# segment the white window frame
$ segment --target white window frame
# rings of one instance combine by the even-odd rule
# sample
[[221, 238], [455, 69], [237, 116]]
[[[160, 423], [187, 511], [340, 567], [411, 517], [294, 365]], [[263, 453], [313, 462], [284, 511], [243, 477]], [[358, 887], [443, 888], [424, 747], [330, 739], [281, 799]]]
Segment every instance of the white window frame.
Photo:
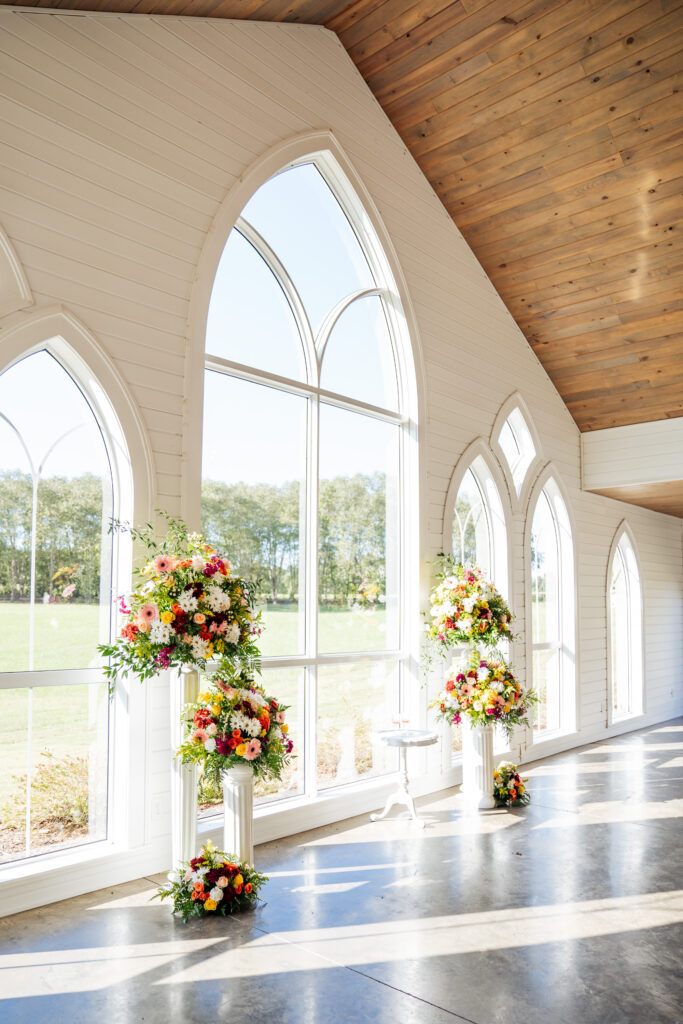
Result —
[[[578, 732], [578, 695], [577, 572], [578, 556], [576, 539], [577, 535], [566, 493], [553, 466], [548, 463], [534, 485], [528, 503], [524, 545], [527, 583], [526, 620], [527, 624], [527, 661], [530, 684], [534, 687], [533, 670], [533, 655], [535, 651], [557, 649], [560, 657], [559, 671], [560, 725], [557, 730], [537, 732], [531, 724], [528, 730], [528, 743], [535, 749]], [[532, 632], [532, 584], [531, 539], [534, 517], [539, 500], [544, 491], [550, 507], [558, 553], [558, 613], [559, 637], [557, 641], [534, 642]], [[562, 503], [566, 519], [566, 527], [559, 522], [555, 502], [558, 498]]]
[[[277, 799], [259, 806], [257, 816], [293, 812], [333, 799], [342, 804], [346, 794], [385, 787], [392, 778], [386, 775], [344, 783], [318, 792], [315, 782], [316, 673], [319, 666], [348, 663], [399, 662], [397, 715], [417, 726], [426, 723], [426, 703], [417, 686], [420, 636], [417, 551], [419, 540], [418, 391], [421, 378], [415, 345], [415, 320], [402, 275], [389, 238], [369, 195], [331, 133], [312, 133], [278, 147], [247, 174], [230, 194], [218, 216], [202, 259], [191, 303], [192, 348], [196, 355], [186, 391], [194, 406], [194, 419], [185, 417], [186, 449], [200, 453], [202, 424], [195, 410], [203, 406], [203, 374], [207, 368], [259, 383], [309, 398], [308, 487], [317, 488], [317, 430], [321, 402], [397, 425], [399, 432], [399, 645], [393, 649], [375, 652], [317, 653], [317, 493], [309, 493], [304, 561], [309, 613], [306, 617], [306, 655], [263, 659], [264, 679], [271, 669], [300, 667], [306, 674], [305, 751], [306, 795]], [[314, 340], [295, 287], [276, 273], [295, 312], [307, 350], [308, 381], [296, 381], [203, 352], [209, 301], [218, 264], [231, 230], [236, 226], [263, 255], [269, 250], [254, 228], [242, 218], [242, 211], [255, 191], [275, 174], [304, 163], [314, 163], [344, 211], [366, 257], [377, 286], [357, 291], [343, 299], [326, 319]], [[367, 295], [381, 296], [394, 351], [400, 413], [319, 388], [320, 359], [334, 322], [352, 302]], [[200, 527], [201, 459], [185, 460], [183, 512], [187, 522]], [[200, 831], [216, 827], [219, 813], [200, 822]]]
[[[503, 470], [507, 484], [511, 503], [514, 510], [521, 513], [527, 507], [532, 484], [543, 463], [543, 448], [531, 414], [521, 393], [517, 391], [512, 394], [504, 401], [495, 418], [490, 436], [490, 447]], [[535, 453], [525, 470], [524, 477], [517, 483], [514, 478], [514, 467], [510, 465], [500, 442], [501, 432], [507, 423], [514, 434], [514, 428], [508, 423], [510, 415], [515, 412], [520, 413], [531, 438]]]
[[[62, 306], [44, 308], [13, 316], [0, 326], [0, 374], [24, 358], [43, 350], [50, 353], [76, 383], [91, 407], [102, 432], [110, 462], [114, 494], [114, 514], [139, 523], [150, 520], [152, 509], [153, 462], [147, 434], [123, 381], [96, 339], [70, 311]], [[107, 839], [44, 852], [0, 865], [0, 901], [8, 914], [27, 907], [27, 896], [16, 889], [17, 882], [48, 871], [56, 880], [50, 887], [55, 900], [83, 891], [83, 865], [92, 864], [94, 886], [110, 881], [112, 869], [126, 874], [129, 863], [147, 863], [151, 844], [149, 825], [150, 812], [147, 788], [140, 780], [146, 778], [147, 752], [144, 745], [149, 691], [134, 680], [122, 680], [117, 686], [109, 717], [108, 814]], [[100, 683], [104, 680], [101, 670], [91, 669], [5, 673], [0, 676], [0, 689]], [[131, 545], [126, 536], [113, 537], [112, 588], [120, 593], [130, 589]]]
[[[607, 652], [607, 726], [615, 725], [643, 715], [645, 698], [644, 632], [643, 591], [640, 565], [635, 538], [629, 525], [625, 519], [619, 526], [613, 539], [608, 560], [606, 583]], [[614, 707], [614, 667], [612, 657], [612, 578], [616, 558], [621, 560], [625, 578], [627, 597], [627, 630], [629, 638], [628, 657], [628, 677], [629, 711], [617, 713]], [[629, 570], [627, 553], [623, 549], [629, 547], [635, 563], [636, 576]]]

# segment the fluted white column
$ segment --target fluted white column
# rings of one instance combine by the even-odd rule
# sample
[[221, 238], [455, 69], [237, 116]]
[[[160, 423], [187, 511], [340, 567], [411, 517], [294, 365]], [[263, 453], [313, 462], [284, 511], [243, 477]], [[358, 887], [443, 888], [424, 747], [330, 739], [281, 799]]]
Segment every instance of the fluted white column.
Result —
[[254, 781], [253, 770], [247, 764], [235, 766], [222, 772], [224, 816], [224, 850], [228, 855], [232, 854], [252, 865], [254, 855], [253, 832], [253, 801]]
[[[197, 817], [197, 770], [195, 765], [183, 765], [174, 756], [172, 762], [171, 796], [172, 808], [172, 863], [175, 868], [182, 862], [189, 861], [196, 855]], [[179, 672], [172, 672], [171, 697], [171, 742], [173, 755], [185, 736], [185, 719], [180, 720], [184, 704], [196, 701], [199, 689], [199, 673], [193, 668], [184, 668]]]
[[466, 719], [463, 731], [463, 781], [462, 792], [466, 801], [481, 809], [494, 808], [493, 788], [494, 782], [493, 745], [494, 729], [492, 725], [473, 726]]

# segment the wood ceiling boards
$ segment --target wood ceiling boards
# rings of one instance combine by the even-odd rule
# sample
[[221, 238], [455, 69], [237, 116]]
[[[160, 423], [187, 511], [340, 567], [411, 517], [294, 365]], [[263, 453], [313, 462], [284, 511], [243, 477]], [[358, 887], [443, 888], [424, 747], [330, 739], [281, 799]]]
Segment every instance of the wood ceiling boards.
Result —
[[683, 415], [683, 258], [681, 185], [683, 181], [683, 0], [355, 0], [131, 0], [34, 0], [34, 6], [318, 23], [335, 31], [467, 240], [555, 384], [582, 431]]

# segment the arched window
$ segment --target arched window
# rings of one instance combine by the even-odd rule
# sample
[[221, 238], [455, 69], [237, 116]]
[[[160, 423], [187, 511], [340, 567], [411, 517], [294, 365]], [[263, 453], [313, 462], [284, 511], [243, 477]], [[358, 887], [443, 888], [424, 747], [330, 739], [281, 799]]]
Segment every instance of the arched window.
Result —
[[519, 496], [529, 468], [537, 454], [535, 446], [527, 423], [520, 409], [515, 407], [504, 422], [497, 439], [507, 461], [517, 494]]
[[108, 531], [110, 516], [121, 514], [119, 476], [123, 442], [94, 411], [97, 399], [86, 395], [80, 376], [58, 357], [62, 339], [31, 352], [0, 374], [0, 717], [0, 860], [12, 860], [107, 838], [108, 824], [109, 703], [96, 649], [98, 643], [109, 640], [112, 626], [112, 585], [114, 574], [114, 540]]
[[372, 734], [397, 719], [403, 668], [399, 589], [404, 542], [405, 360], [397, 340], [402, 316], [399, 298], [366, 215], [356, 201], [338, 199], [339, 171], [330, 159], [302, 160], [268, 180], [250, 199], [229, 236], [216, 273], [207, 319], [202, 483], [202, 529], [224, 549], [243, 576], [260, 579], [265, 629], [262, 638], [264, 684], [288, 705], [298, 757], [284, 785], [257, 788], [259, 800], [307, 794], [395, 770], [395, 760]]
[[495, 584], [501, 593], [508, 596], [507, 537], [505, 518], [499, 492], [490, 470], [484, 458], [479, 454], [473, 460], [463, 476], [456, 496], [452, 526], [452, 554], [458, 562], [479, 566]]
[[609, 578], [610, 676], [611, 682], [611, 717], [613, 721], [643, 712], [642, 620], [641, 588], [636, 555], [628, 535], [624, 530], [613, 550]]
[[574, 727], [575, 709], [574, 687], [575, 683], [574, 566], [572, 534], [566, 507], [554, 480], [550, 477], [537, 498], [531, 529], [531, 620], [533, 685], [541, 698], [536, 711], [534, 730], [537, 738], [552, 734], [569, 731]]

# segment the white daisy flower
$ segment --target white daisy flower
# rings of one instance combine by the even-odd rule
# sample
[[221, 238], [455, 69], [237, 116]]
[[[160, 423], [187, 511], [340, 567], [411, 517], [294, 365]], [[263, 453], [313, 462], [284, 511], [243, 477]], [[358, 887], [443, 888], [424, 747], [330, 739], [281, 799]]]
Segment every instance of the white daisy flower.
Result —
[[198, 602], [192, 591], [185, 589], [178, 599], [178, 603], [183, 610], [187, 613], [189, 613], [197, 610]]
[[171, 625], [157, 621], [151, 627], [149, 636], [152, 643], [157, 644], [168, 644], [171, 639], [172, 630]]

